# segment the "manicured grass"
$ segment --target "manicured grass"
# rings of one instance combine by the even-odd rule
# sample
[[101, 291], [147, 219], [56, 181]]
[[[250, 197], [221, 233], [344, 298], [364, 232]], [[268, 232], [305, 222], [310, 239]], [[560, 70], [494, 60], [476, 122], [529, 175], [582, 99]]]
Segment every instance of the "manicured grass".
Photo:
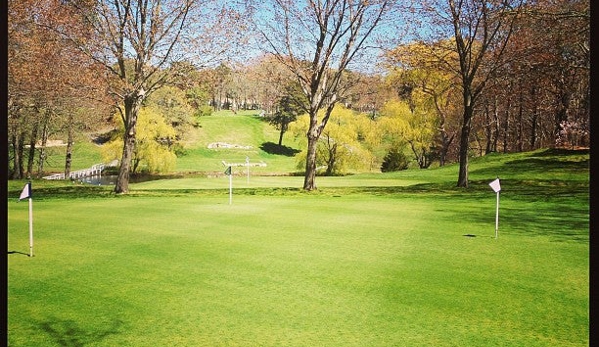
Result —
[[[224, 171], [223, 161], [230, 163], [245, 163], [247, 156], [251, 163], [265, 162], [266, 167], [253, 167], [252, 170], [259, 173], [287, 173], [297, 171], [295, 157], [270, 152], [265, 145], [278, 142], [279, 132], [262, 118], [258, 116], [259, 111], [240, 111], [234, 114], [230, 111], [221, 111], [209, 116], [200, 118], [200, 127], [194, 130], [193, 136], [194, 141], [187, 146], [185, 154], [178, 156], [176, 172], [217, 172]], [[209, 149], [208, 145], [216, 142], [227, 143], [233, 145], [248, 146], [248, 149], [229, 149], [223, 148]], [[283, 145], [296, 147], [296, 143], [290, 135], [285, 135]]]
[[[96, 164], [102, 163], [103, 161], [100, 150], [100, 146], [86, 140], [82, 140], [80, 141], [75, 141], [73, 148], [73, 153], [71, 167], [72, 171], [88, 168]], [[64, 172], [66, 151], [66, 146], [57, 146], [55, 147], [48, 147], [46, 150], [47, 159], [44, 165], [44, 172]]]
[[[587, 346], [589, 342], [589, 257], [588, 154], [541, 151], [523, 154], [490, 156], [472, 162], [470, 189], [455, 189], [454, 167], [380, 175], [360, 175], [317, 179], [320, 188], [315, 192], [302, 192], [301, 177], [253, 177], [247, 187], [244, 176], [234, 177], [240, 188], [234, 190], [233, 204], [229, 206], [227, 177], [166, 180], [132, 184], [129, 196], [115, 196], [108, 187], [94, 187], [55, 182], [35, 182], [35, 258], [28, 257], [27, 202], [15, 202], [23, 182], [9, 182], [9, 257], [8, 339], [11, 346], [492, 346]], [[487, 185], [498, 174], [502, 179], [499, 237], [495, 240], [495, 195]], [[189, 186], [194, 182], [212, 187]]]
[[[267, 167], [254, 167], [255, 172], [285, 174], [297, 171], [295, 156], [273, 152], [265, 145], [278, 143], [279, 133], [275, 128], [258, 115], [260, 111], [240, 111], [235, 114], [231, 111], [224, 110], [200, 119], [198, 128], [192, 129], [184, 145], [184, 151], [178, 155], [175, 171], [184, 173], [195, 172], [217, 172], [224, 171], [223, 160], [230, 162], [244, 163], [248, 156], [252, 163], [265, 162]], [[101, 154], [101, 147], [84, 138], [75, 142], [73, 153], [73, 170], [88, 168], [104, 161]], [[44, 168], [47, 173], [63, 172], [65, 163], [65, 147], [49, 147], [47, 152], [48, 158]], [[208, 145], [215, 142], [222, 142], [234, 145], [249, 146], [249, 149], [209, 149]], [[288, 146], [296, 152], [300, 149], [292, 135], [286, 134], [282, 146]]]

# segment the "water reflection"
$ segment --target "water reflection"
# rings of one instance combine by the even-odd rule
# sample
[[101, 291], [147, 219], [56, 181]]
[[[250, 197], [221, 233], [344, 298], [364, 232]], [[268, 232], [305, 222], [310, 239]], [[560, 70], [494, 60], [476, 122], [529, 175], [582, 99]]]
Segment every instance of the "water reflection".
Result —
[[94, 175], [96, 176], [91, 176], [78, 179], [79, 182], [92, 185], [115, 185], [117, 179], [117, 175]]
[[[98, 185], [115, 185], [117, 180], [118, 175], [93, 175], [95, 176], [90, 176], [77, 179], [76, 181], [83, 184]], [[155, 177], [143, 175], [141, 176], [131, 176], [129, 180], [130, 183], [136, 183], [158, 179], [158, 177]]]

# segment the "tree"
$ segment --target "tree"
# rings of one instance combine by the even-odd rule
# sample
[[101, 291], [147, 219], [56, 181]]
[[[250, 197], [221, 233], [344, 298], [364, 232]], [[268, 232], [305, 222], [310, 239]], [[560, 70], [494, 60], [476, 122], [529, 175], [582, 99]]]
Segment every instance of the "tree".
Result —
[[463, 109], [459, 142], [459, 174], [457, 182], [457, 187], [468, 187], [468, 158], [472, 120], [475, 114], [475, 106], [489, 79], [493, 77], [499, 68], [505, 63], [503, 53], [511, 37], [523, 0], [433, 0], [425, 6], [421, 15], [432, 15], [430, 33], [436, 42], [443, 43], [450, 42], [454, 44], [440, 46], [438, 60], [444, 63], [445, 68], [457, 76], [461, 88]]
[[[132, 159], [131, 174], [142, 172], [155, 173], [167, 172], [175, 167], [176, 156], [171, 145], [177, 135], [177, 132], [163, 114], [161, 107], [155, 106], [143, 107], [139, 110], [137, 133], [135, 146], [135, 150], [132, 154]], [[121, 115], [115, 114], [114, 120], [118, 125], [119, 130], [116, 134], [116, 138], [104, 145], [103, 150], [103, 156], [106, 161], [111, 161], [115, 159], [121, 159], [119, 155], [122, 155], [124, 125]]]
[[366, 74], [352, 71], [349, 75], [351, 80], [349, 81], [350, 87], [348, 92], [348, 96], [344, 101], [345, 106], [360, 112], [369, 113], [371, 119], [375, 119], [378, 115], [378, 112], [386, 100], [392, 97], [392, 91], [385, 82], [385, 78], [380, 74], [373, 73], [371, 74]]
[[176, 133], [175, 140], [180, 142], [184, 141], [191, 130], [196, 124], [196, 119], [194, 119], [192, 106], [189, 103], [185, 91], [173, 86], [166, 85], [156, 90], [151, 96], [150, 94], [143, 106], [154, 108], [164, 117], [166, 122], [175, 129]]
[[473, 120], [474, 137], [479, 144], [480, 151], [488, 152], [498, 150], [505, 152], [531, 150], [560, 145], [562, 126], [570, 122], [576, 125], [582, 136], [577, 136], [574, 145], [581, 146], [589, 146], [589, 102], [590, 98], [589, 85], [589, 2], [576, 0], [542, 1], [527, 2], [522, 8], [509, 44], [504, 50], [505, 64], [499, 68], [479, 98], [477, 112], [481, 115]]
[[[338, 104], [331, 113], [329, 124], [323, 131], [321, 136], [318, 141], [316, 150], [318, 154], [316, 163], [318, 168], [324, 168], [324, 176], [342, 174], [351, 169], [361, 169], [369, 167], [371, 162], [371, 154], [362, 144], [360, 131], [361, 121], [368, 118], [366, 114], [358, 113]], [[298, 136], [305, 134], [310, 125], [310, 117], [305, 114], [297, 118], [297, 121], [292, 124], [290, 131]], [[307, 158], [305, 150], [299, 157], [299, 164], [305, 167], [305, 162]], [[321, 113], [326, 112], [321, 109]]]
[[100, 0], [84, 2], [67, 0], [66, 3], [73, 12], [73, 16], [82, 18], [92, 30], [85, 37], [75, 36], [59, 27], [53, 28], [73, 41], [80, 49], [105, 67], [110, 76], [111, 86], [110, 92], [115, 98], [115, 106], [118, 110], [125, 128], [123, 135], [123, 148], [118, 176], [115, 186], [115, 193], [124, 193], [128, 191], [129, 176], [135, 151], [138, 116], [139, 111], [145, 99], [153, 92], [178, 74], [183, 74], [187, 71], [176, 71], [176, 67], [183, 67], [187, 65], [175, 63], [187, 60], [199, 64], [216, 60], [223, 55], [233, 41], [227, 34], [235, 31], [234, 26], [224, 20], [232, 12], [218, 6], [212, 8], [212, 2], [199, 2], [191, 0], [176, 0], [165, 2], [158, 0]]
[[297, 118], [297, 117], [303, 113], [302, 102], [303, 95], [296, 84], [290, 84], [285, 88], [286, 92], [278, 101], [276, 105], [276, 110], [274, 114], [267, 117], [270, 124], [275, 126], [275, 128], [279, 130], [279, 138], [278, 145], [282, 147], [283, 136], [288, 129], [290, 123], [294, 122]]
[[316, 190], [315, 180], [317, 163], [317, 144], [334, 108], [343, 95], [341, 80], [350, 63], [363, 48], [371, 35], [392, 7], [393, 1], [364, 1], [340, 0], [314, 1], [272, 0], [260, 13], [263, 19], [257, 18], [258, 29], [266, 43], [266, 50], [275, 56], [294, 75], [308, 101], [302, 106], [310, 119], [307, 134], [307, 152], [303, 190]]
[[402, 140], [395, 140], [396, 145], [393, 147], [403, 147], [402, 142], [407, 142], [420, 168], [428, 168], [431, 164], [434, 157], [433, 143], [436, 132], [437, 125], [437, 121], [433, 111], [420, 99], [415, 98], [415, 104], [411, 105], [404, 101], [390, 100], [381, 110], [382, 117], [381, 122], [392, 136], [393, 138]]
[[[89, 130], [98, 123], [88, 115], [96, 114], [101, 118], [104, 113], [102, 106], [104, 85], [97, 65], [51, 28], [61, 26], [70, 28], [71, 32], [85, 32], [85, 24], [73, 17], [60, 1], [51, 0], [41, 1], [11, 1], [9, 5], [10, 28], [9, 33], [9, 136], [12, 146], [13, 165], [10, 174], [11, 178], [23, 178], [25, 174], [42, 176], [47, 153], [46, 144], [53, 136], [66, 136], [65, 175], [69, 175], [72, 153], [73, 133], [79, 130]], [[37, 173], [33, 172], [37, 156]], [[26, 154], [25, 141], [29, 147]], [[27, 169], [25, 169], [25, 157], [27, 161]]]
[[256, 101], [265, 112], [266, 115], [273, 115], [276, 111], [278, 101], [286, 95], [292, 96], [296, 93], [291, 94], [287, 93], [287, 86], [296, 83], [292, 75], [285, 66], [278, 61], [275, 57], [268, 55], [261, 55], [249, 63], [247, 75], [251, 76], [253, 86], [256, 91]]
[[[437, 42], [428, 45], [423, 42], [413, 42], [406, 45], [401, 45], [386, 53], [386, 64], [389, 71], [387, 77], [388, 83], [394, 86], [397, 91], [397, 96], [406, 100], [414, 106], [414, 95], [419, 95], [419, 99], [428, 98], [436, 117], [437, 128], [434, 137], [434, 145], [439, 158], [439, 163], [442, 167], [448, 160], [450, 148], [457, 133], [459, 124], [458, 103], [456, 97], [459, 92], [458, 84], [454, 74], [448, 73], [443, 65], [443, 61], [439, 59], [441, 53], [435, 51], [445, 44]], [[450, 56], [445, 51], [444, 60], [449, 62]]]
[[[551, 139], [558, 145], [566, 127], [579, 130], [583, 136], [578, 137], [573, 145], [588, 146], [590, 141], [589, 135], [590, 111], [590, 88], [589, 84], [590, 60], [590, 2], [586, 0], [565, 0], [553, 1], [541, 0], [524, 7], [524, 15], [516, 35], [519, 41], [525, 38], [514, 54], [528, 53], [525, 59], [518, 60], [519, 69], [526, 74], [542, 74], [544, 86], [535, 88], [524, 82], [530, 99], [534, 99], [527, 110], [535, 120], [544, 121], [534, 114], [542, 113], [552, 115]], [[543, 128], [531, 127], [531, 141], [536, 142], [532, 135], [543, 134]], [[542, 110], [544, 97], [551, 106], [549, 110]], [[567, 125], [577, 124], [572, 128]]]
[[468, 155], [470, 134], [475, 105], [488, 80], [502, 64], [502, 53], [510, 39], [514, 22], [517, 17], [514, 8], [519, 8], [523, 0], [497, 2], [485, 0], [472, 0], [460, 1], [448, 0], [450, 19], [454, 30], [455, 48], [459, 58], [459, 68], [457, 72], [461, 79], [461, 83], [464, 109], [460, 137], [459, 161], [460, 161], [459, 175], [457, 183], [457, 187], [468, 187]]
[[381, 166], [381, 172], [389, 172], [405, 170], [409, 167], [409, 161], [403, 151], [404, 150], [400, 148], [392, 147], [385, 157]]

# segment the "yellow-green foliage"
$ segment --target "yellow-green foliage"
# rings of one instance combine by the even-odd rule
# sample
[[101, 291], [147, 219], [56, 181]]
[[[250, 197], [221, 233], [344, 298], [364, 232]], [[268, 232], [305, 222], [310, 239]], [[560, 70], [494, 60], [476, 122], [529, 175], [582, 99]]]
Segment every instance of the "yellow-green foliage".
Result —
[[[159, 173], [172, 171], [175, 167], [176, 161], [176, 157], [169, 145], [176, 136], [176, 132], [174, 128], [168, 124], [157, 108], [151, 107], [145, 107], [139, 110], [136, 135], [136, 144], [133, 159], [133, 172], [140, 172]], [[119, 125], [119, 131], [117, 136], [103, 147], [102, 153], [105, 160], [121, 159], [123, 147], [123, 134], [124, 128], [121, 117], [115, 114], [114, 119]]]
[[[337, 104], [332, 112], [328, 122], [321, 135], [317, 149], [317, 167], [325, 168], [327, 174], [341, 174], [351, 170], [363, 170], [379, 166], [372, 163], [378, 160], [371, 148], [376, 147], [381, 139], [377, 136], [376, 123], [369, 120], [365, 114], [356, 112]], [[303, 141], [307, 141], [305, 137], [309, 123], [309, 115], [303, 115], [290, 125], [290, 132]], [[305, 151], [298, 155], [298, 168], [302, 168], [305, 164]]]
[[408, 103], [403, 101], [393, 100], [386, 103], [380, 112], [384, 116], [380, 121], [382, 126], [384, 127], [391, 138], [402, 139], [409, 143], [414, 153], [417, 157], [422, 154], [429, 151], [433, 145], [434, 139], [436, 133], [437, 119], [430, 97], [424, 93], [418, 90], [413, 90], [412, 95], [413, 105], [408, 105]]
[[146, 107], [152, 108], [156, 112], [161, 114], [167, 124], [172, 124], [176, 132], [178, 141], [185, 141], [198, 121], [193, 116], [194, 110], [187, 100], [185, 92], [176, 87], [170, 86], [163, 86], [149, 96], [145, 103]]

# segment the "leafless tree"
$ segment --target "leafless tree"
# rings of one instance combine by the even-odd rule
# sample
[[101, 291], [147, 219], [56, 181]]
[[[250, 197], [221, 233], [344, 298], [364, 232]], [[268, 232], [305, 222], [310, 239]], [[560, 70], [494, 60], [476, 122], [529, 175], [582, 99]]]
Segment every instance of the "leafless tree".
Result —
[[457, 187], [468, 187], [468, 156], [472, 126], [472, 122], [475, 112], [476, 103], [488, 82], [505, 63], [504, 51], [512, 36], [515, 22], [521, 10], [523, 0], [433, 0], [426, 2], [419, 14], [430, 17], [429, 30], [423, 31], [429, 40], [448, 42], [437, 58], [442, 61], [446, 69], [457, 76], [461, 87], [463, 105], [461, 128], [459, 138], [459, 160], [460, 166]]
[[215, 0], [200, 1], [192, 0], [100, 0], [78, 1], [65, 1], [73, 9], [73, 15], [82, 17], [90, 29], [88, 34], [75, 36], [69, 31], [63, 31], [79, 48], [105, 67], [108, 72], [110, 89], [125, 127], [124, 136], [124, 143], [119, 173], [115, 187], [115, 193], [124, 193], [128, 191], [131, 162], [135, 147], [138, 112], [144, 100], [154, 91], [166, 83], [173, 77], [187, 71], [178, 71], [177, 67], [191, 66], [187, 64], [175, 64], [184, 61], [189, 61], [196, 65], [206, 65], [222, 59], [234, 40], [231, 36], [238, 32], [231, 23], [240, 23], [234, 12], [229, 10]]
[[261, 16], [256, 19], [258, 30], [265, 41], [265, 49], [272, 54], [293, 73], [307, 100], [303, 106], [305, 111], [310, 117], [310, 124], [307, 134], [308, 144], [303, 190], [315, 190], [317, 143], [337, 102], [343, 97], [342, 77], [349, 67], [352, 61], [357, 61], [358, 56], [364, 53], [364, 49], [375, 41], [377, 28], [392, 14], [397, 1], [385, 0], [364, 1], [360, 0], [274, 0], [263, 3], [264, 7], [256, 12]]

